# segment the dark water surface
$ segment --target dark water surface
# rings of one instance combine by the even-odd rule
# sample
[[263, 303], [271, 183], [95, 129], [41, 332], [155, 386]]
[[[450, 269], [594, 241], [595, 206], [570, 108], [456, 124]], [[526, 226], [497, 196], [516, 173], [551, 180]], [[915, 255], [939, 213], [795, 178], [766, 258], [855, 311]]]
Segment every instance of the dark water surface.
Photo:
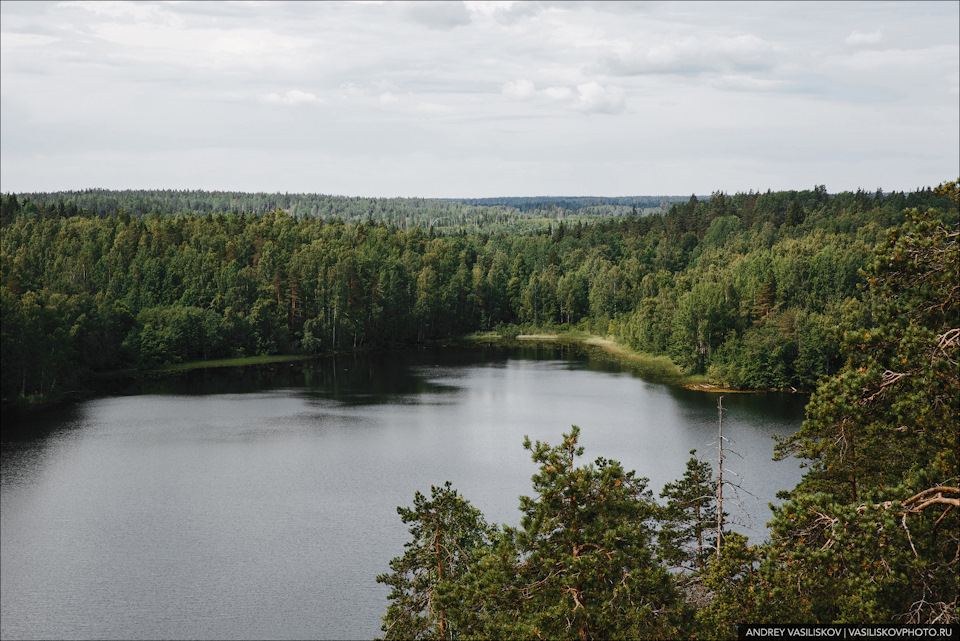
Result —
[[[649, 478], [654, 493], [683, 473], [690, 448], [715, 459], [718, 396], [646, 382], [599, 355], [560, 345], [511, 349], [454, 348], [354, 357], [252, 370], [199, 370], [181, 378], [151, 384], [139, 394], [94, 400], [29, 419], [42, 435], [18, 438], [13, 421], [5, 421], [0, 474], [0, 638], [359, 639], [377, 637], [388, 591], [373, 580], [401, 550], [408, 536], [395, 507], [412, 503], [414, 492], [448, 480], [492, 522], [518, 524], [517, 496], [529, 493], [534, 467], [522, 445], [523, 436], [554, 442], [575, 423], [581, 427], [586, 462], [604, 455]], [[743, 457], [730, 460], [755, 498], [743, 495], [752, 538], [760, 539], [776, 490], [792, 487], [801, 477], [795, 462], [772, 463], [772, 435], [792, 433], [801, 423], [805, 395], [725, 395], [724, 434]]]

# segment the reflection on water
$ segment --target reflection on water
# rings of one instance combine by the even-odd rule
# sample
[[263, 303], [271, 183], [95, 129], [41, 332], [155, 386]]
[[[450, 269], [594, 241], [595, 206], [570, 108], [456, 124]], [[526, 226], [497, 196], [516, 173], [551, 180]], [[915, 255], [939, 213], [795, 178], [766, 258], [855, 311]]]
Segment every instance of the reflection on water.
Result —
[[444, 347], [406, 351], [337, 355], [316, 362], [298, 361], [252, 367], [197, 369], [163, 379], [141, 383], [138, 392], [149, 394], [157, 393], [195, 395], [259, 392], [266, 389], [308, 389], [319, 395], [348, 404], [403, 402], [403, 397], [433, 392], [443, 391], [443, 387], [431, 379], [431, 371], [440, 368], [460, 368], [477, 366], [506, 367], [508, 362], [517, 360], [556, 361], [571, 369], [587, 369], [600, 372], [623, 372], [623, 367], [592, 350], [586, 351], [573, 344], [551, 344], [522, 343], [506, 348], [480, 343], [468, 349], [461, 347]]
[[[533, 465], [521, 445], [524, 436], [553, 442], [574, 423], [581, 426], [587, 461], [604, 455], [647, 477], [654, 492], [682, 474], [690, 448], [712, 460], [716, 445], [716, 396], [645, 382], [606, 357], [571, 346], [524, 345], [513, 348], [449, 348], [337, 358], [256, 368], [207, 370], [144, 384], [135, 395], [98, 399], [27, 419], [42, 429], [27, 439], [5, 420], [0, 475], [0, 552], [4, 566], [0, 578], [0, 637], [9, 638], [369, 638], [377, 635], [388, 592], [373, 580], [401, 550], [407, 534], [395, 506], [411, 504], [414, 493], [449, 480], [493, 522], [518, 524], [517, 496], [529, 493]], [[767, 501], [800, 478], [795, 463], [771, 463], [773, 433], [790, 433], [800, 425], [804, 397], [782, 395], [726, 395], [723, 431], [742, 456], [743, 483], [759, 498], [744, 501], [752, 537], [762, 537]]]

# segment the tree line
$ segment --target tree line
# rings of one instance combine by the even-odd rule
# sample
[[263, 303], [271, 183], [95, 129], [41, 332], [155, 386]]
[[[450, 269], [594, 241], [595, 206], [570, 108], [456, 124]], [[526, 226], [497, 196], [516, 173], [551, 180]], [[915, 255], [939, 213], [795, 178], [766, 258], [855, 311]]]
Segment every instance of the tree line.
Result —
[[[800, 430], [778, 444], [778, 457], [799, 456], [809, 467], [798, 487], [780, 494], [785, 501], [773, 510], [768, 540], [756, 545], [724, 529], [718, 514], [718, 480], [709, 464], [692, 457], [682, 478], [665, 486], [657, 502], [644, 479], [608, 459], [577, 465], [583, 451], [576, 426], [555, 444], [524, 442], [538, 471], [532, 477], [532, 495], [519, 497], [520, 526], [493, 525], [449, 484], [433, 487], [429, 497], [417, 492], [412, 507], [397, 509], [412, 536], [378, 581], [392, 588], [382, 627], [384, 639], [548, 638], [553, 639], [738, 638], [737, 624], [957, 624], [957, 564], [960, 557], [960, 361], [960, 226], [914, 209], [902, 224], [889, 230], [865, 271], [869, 324], [844, 334], [839, 371], [822, 379], [807, 408], [807, 418]], [[940, 190], [958, 199], [955, 182]]]
[[523, 328], [572, 328], [613, 337], [639, 352], [669, 356], [687, 372], [740, 388], [812, 388], [818, 377], [837, 371], [842, 333], [868, 327], [872, 313], [861, 275], [886, 228], [903, 222], [905, 207], [942, 207], [956, 220], [956, 206], [929, 188], [908, 194], [855, 192], [831, 195], [819, 187], [809, 191], [714, 195], [673, 204], [663, 215], [608, 217], [591, 222], [560, 220], [531, 232], [440, 232], [436, 229], [296, 216], [278, 208], [256, 213], [135, 214], [125, 209], [99, 216], [50, 198], [47, 205], [17, 194], [3, 195], [0, 261], [2, 308], [2, 398], [8, 402], [84, 389], [98, 371], [150, 368], [190, 360], [261, 354], [294, 353], [318, 354], [337, 349], [407, 345], [493, 328], [509, 334]]

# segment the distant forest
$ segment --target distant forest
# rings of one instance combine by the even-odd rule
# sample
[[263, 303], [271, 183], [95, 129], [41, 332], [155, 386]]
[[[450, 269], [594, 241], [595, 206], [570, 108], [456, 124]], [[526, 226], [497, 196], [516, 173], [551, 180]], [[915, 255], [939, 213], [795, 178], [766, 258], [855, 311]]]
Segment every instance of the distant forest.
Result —
[[588, 221], [605, 217], [666, 212], [672, 203], [684, 201], [683, 197], [569, 197], [458, 199], [391, 198], [369, 198], [308, 194], [226, 192], [191, 190], [116, 190], [89, 189], [78, 191], [17, 194], [21, 200], [48, 211], [54, 209], [61, 218], [85, 213], [97, 217], [115, 216], [124, 210], [135, 218], [151, 214], [169, 215], [231, 213], [261, 215], [268, 212], [281, 211], [295, 218], [319, 218], [327, 221], [340, 220], [347, 223], [381, 222], [402, 229], [417, 227], [427, 230], [432, 227], [439, 232], [466, 230], [496, 232], [508, 231], [513, 232], [541, 229], [560, 220]]
[[514, 207], [416, 199], [367, 199], [326, 196], [184, 191], [88, 191], [45, 194], [9, 194], [2, 196], [2, 396], [5, 403], [87, 389], [95, 372], [143, 369], [198, 359], [280, 353], [318, 354], [337, 349], [409, 345], [483, 330], [574, 329], [611, 337], [637, 352], [668, 356], [685, 371], [732, 387], [812, 389], [818, 377], [837, 371], [842, 333], [870, 326], [872, 314], [862, 274], [887, 229], [904, 223], [906, 208], [939, 208], [950, 223], [957, 221], [956, 204], [929, 188], [910, 193], [850, 192], [830, 195], [822, 185], [811, 190], [689, 197], [661, 214], [633, 215], [576, 214], [590, 208], [628, 206], [582, 199], [583, 208], [523, 211]]
[[490, 206], [504, 206], [514, 208], [521, 212], [555, 212], [562, 216], [570, 213], [587, 211], [599, 215], [612, 215], [662, 213], [667, 211], [672, 203], [685, 201], [687, 197], [675, 196], [630, 196], [628, 197], [508, 197], [461, 199], [446, 199], [473, 205]]

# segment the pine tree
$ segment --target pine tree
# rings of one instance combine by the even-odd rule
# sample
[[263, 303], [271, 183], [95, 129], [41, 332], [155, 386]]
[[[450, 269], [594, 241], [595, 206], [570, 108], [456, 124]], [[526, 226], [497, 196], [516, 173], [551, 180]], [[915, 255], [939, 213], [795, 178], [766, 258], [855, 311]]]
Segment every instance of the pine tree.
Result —
[[584, 451], [577, 443], [580, 431], [575, 425], [558, 446], [526, 440], [524, 445], [540, 468], [532, 478], [535, 497], [521, 497], [522, 520], [520, 529], [506, 528], [500, 541], [470, 576], [476, 600], [471, 611], [479, 613], [480, 635], [507, 638], [595, 639], [602, 638], [673, 638], [681, 634], [684, 608], [668, 572], [654, 558], [654, 522], [659, 513], [645, 480], [625, 471], [619, 463], [600, 458], [590, 465], [575, 467], [575, 461]]
[[406, 553], [390, 562], [391, 573], [378, 576], [376, 581], [391, 586], [390, 601], [382, 626], [385, 639], [452, 639], [459, 636], [450, 619], [461, 606], [453, 595], [457, 585], [476, 556], [490, 545], [491, 528], [487, 525], [481, 513], [453, 489], [449, 481], [442, 487], [432, 486], [430, 500], [417, 491], [412, 508], [397, 507], [403, 523], [409, 523], [412, 540], [405, 544]]
[[895, 485], [909, 476], [918, 491], [928, 485], [957, 480], [957, 427], [960, 380], [957, 354], [960, 343], [960, 260], [957, 226], [948, 227], [932, 216], [913, 211], [900, 229], [891, 230], [867, 277], [874, 303], [874, 328], [847, 334], [844, 345], [848, 360], [840, 372], [820, 386], [807, 408], [808, 417], [801, 430], [780, 446], [780, 456], [795, 453], [814, 462], [800, 489], [826, 492], [842, 500], [857, 501], [864, 488]]
[[685, 473], [681, 479], [665, 485], [660, 495], [667, 500], [661, 528], [658, 533], [659, 557], [671, 568], [689, 574], [703, 575], [707, 562], [716, 545], [716, 535], [715, 528], [717, 520], [716, 507], [717, 485], [710, 463], [696, 459], [696, 450], [690, 450], [691, 458], [687, 461]]
[[877, 622], [947, 623], [956, 621], [958, 592], [956, 565], [960, 549], [960, 472], [958, 465], [960, 382], [957, 353], [960, 346], [960, 229], [913, 210], [901, 228], [891, 230], [867, 277], [874, 304], [875, 327], [846, 336], [847, 361], [841, 371], [818, 388], [807, 408], [807, 419], [800, 431], [779, 446], [780, 457], [792, 452], [812, 461], [810, 470], [786, 503], [777, 508], [762, 569], [769, 586], [769, 604], [791, 604], [789, 614], [795, 620], [814, 622]]
[[807, 408], [807, 419], [799, 431], [778, 445], [778, 457], [794, 453], [810, 461], [810, 469], [801, 482], [774, 511], [769, 542], [760, 547], [750, 547], [735, 534], [725, 541], [717, 560], [711, 560], [705, 583], [713, 599], [696, 617], [704, 625], [713, 627], [717, 638], [733, 638], [735, 623], [956, 623], [958, 591], [956, 565], [960, 549], [960, 502], [958, 455], [960, 437], [958, 348], [960, 344], [960, 229], [913, 210], [899, 229], [891, 230], [867, 275], [874, 327], [845, 335], [846, 363], [838, 374], [822, 382]]

